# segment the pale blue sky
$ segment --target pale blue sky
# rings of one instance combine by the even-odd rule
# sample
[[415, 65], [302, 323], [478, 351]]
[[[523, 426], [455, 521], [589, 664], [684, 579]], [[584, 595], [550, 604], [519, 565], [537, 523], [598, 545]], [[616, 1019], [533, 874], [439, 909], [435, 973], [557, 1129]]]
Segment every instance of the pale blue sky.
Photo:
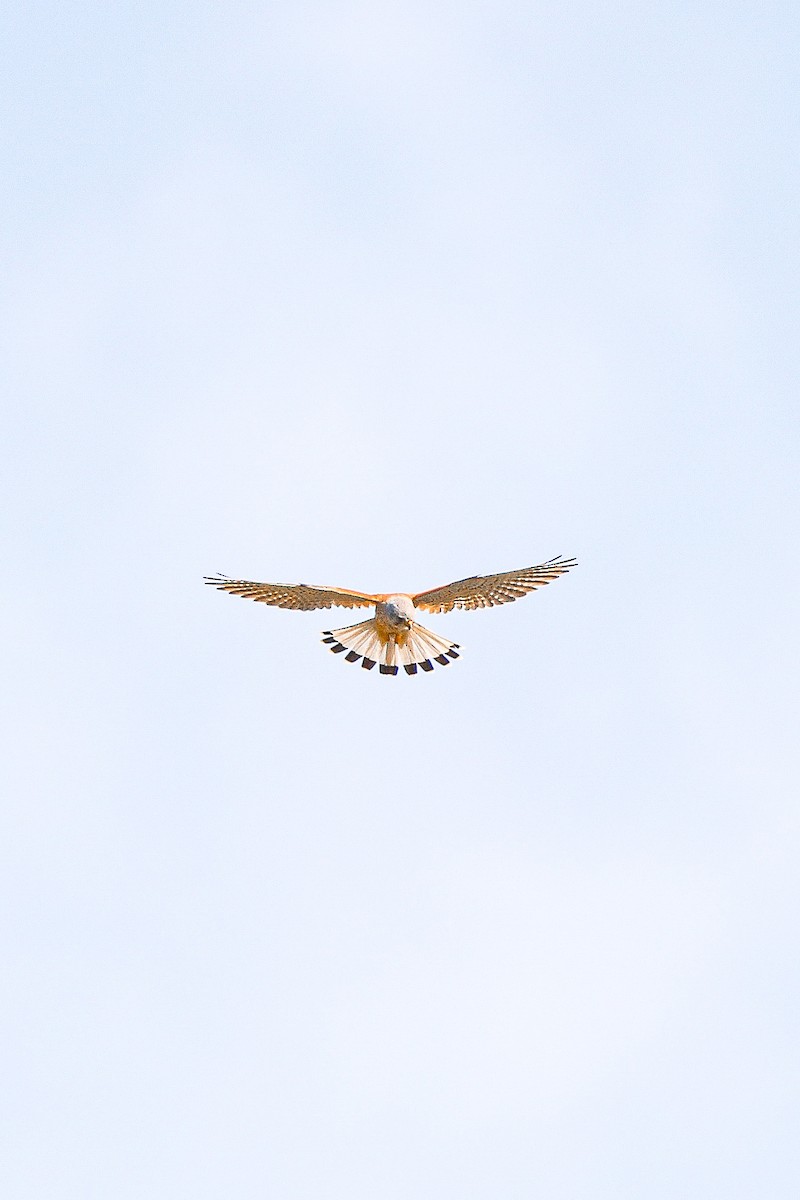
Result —
[[[790, 4], [246, 3], [160, 4], [9, 4], [2, 19], [2, 350], [5, 499], [3, 909], [5, 1038], [2, 1193], [18, 1200], [306, 1200], [794, 1199], [799, 1194], [798, 915], [798, 65], [800, 18]], [[203, 589], [202, 574], [404, 590], [576, 554], [580, 568], [530, 598], [491, 612], [431, 617], [430, 626], [464, 645], [463, 661], [427, 677], [388, 679], [347, 666], [319, 645], [319, 631], [354, 619], [345, 611], [293, 615]]]

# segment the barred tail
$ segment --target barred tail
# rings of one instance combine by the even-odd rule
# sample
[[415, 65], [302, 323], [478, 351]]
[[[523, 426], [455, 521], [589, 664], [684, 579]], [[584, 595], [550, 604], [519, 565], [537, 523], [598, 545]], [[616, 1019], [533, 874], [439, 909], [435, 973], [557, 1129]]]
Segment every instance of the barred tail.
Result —
[[419, 666], [426, 672], [433, 670], [434, 662], [444, 666], [459, 657], [459, 646], [414, 622], [408, 632], [387, 634], [380, 630], [374, 618], [355, 625], [323, 633], [322, 641], [336, 654], [346, 652], [346, 661], [355, 663], [362, 659], [361, 666], [369, 671], [378, 663], [382, 674], [396, 675], [400, 665], [410, 675], [416, 674]]

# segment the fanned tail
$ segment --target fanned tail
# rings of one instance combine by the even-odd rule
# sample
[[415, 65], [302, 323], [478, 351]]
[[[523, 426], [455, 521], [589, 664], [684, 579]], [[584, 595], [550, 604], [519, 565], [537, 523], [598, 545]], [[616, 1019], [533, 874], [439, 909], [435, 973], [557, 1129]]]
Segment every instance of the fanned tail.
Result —
[[377, 663], [382, 661], [382, 655], [384, 651], [374, 618], [373, 619], [333, 631], [325, 631], [322, 636], [322, 640], [334, 654], [338, 654], [347, 651], [346, 661], [354, 663], [363, 657], [362, 666], [366, 669], [372, 669]]
[[435, 662], [444, 666], [459, 657], [459, 646], [414, 622], [408, 632], [387, 634], [380, 630], [374, 618], [354, 625], [323, 633], [322, 640], [336, 654], [347, 652], [344, 660], [355, 664], [361, 659], [361, 666], [370, 671], [377, 663], [382, 674], [396, 675], [401, 665], [408, 675], [417, 674], [418, 667], [427, 672], [433, 670]]
[[405, 645], [397, 648], [401, 663], [408, 674], [416, 674], [418, 666], [427, 672], [432, 671], [435, 662], [445, 667], [460, 656], [460, 646], [440, 636], [413, 621]]

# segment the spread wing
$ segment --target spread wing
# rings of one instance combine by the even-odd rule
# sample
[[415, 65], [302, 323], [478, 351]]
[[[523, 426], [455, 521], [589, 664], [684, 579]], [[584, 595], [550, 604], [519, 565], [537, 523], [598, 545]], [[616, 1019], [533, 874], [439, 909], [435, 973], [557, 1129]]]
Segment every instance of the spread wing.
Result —
[[471, 610], [499, 605], [516, 600], [539, 587], [554, 580], [576, 565], [576, 559], [563, 559], [559, 556], [540, 565], [498, 574], [472, 577], [414, 595], [413, 599], [415, 606], [433, 612], [445, 612], [457, 608]]
[[376, 597], [358, 592], [324, 586], [272, 584], [230, 579], [222, 574], [212, 577], [205, 577], [205, 583], [236, 595], [281, 608], [305, 611], [339, 606], [350, 608], [375, 605]]

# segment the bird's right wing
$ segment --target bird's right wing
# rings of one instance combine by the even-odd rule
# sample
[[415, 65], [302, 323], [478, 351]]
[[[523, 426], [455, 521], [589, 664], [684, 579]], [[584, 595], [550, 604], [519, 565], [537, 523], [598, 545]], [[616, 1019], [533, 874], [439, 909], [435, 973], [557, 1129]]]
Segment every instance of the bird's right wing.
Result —
[[412, 596], [415, 606], [432, 612], [446, 612], [456, 608], [471, 610], [499, 605], [516, 600], [539, 587], [552, 581], [576, 565], [576, 559], [563, 560], [560, 556], [540, 565], [492, 575], [471, 577]]
[[306, 611], [337, 606], [349, 608], [370, 606], [376, 603], [376, 596], [326, 586], [273, 584], [231, 579], [221, 574], [211, 577], [205, 577], [204, 582], [232, 594], [281, 608]]

